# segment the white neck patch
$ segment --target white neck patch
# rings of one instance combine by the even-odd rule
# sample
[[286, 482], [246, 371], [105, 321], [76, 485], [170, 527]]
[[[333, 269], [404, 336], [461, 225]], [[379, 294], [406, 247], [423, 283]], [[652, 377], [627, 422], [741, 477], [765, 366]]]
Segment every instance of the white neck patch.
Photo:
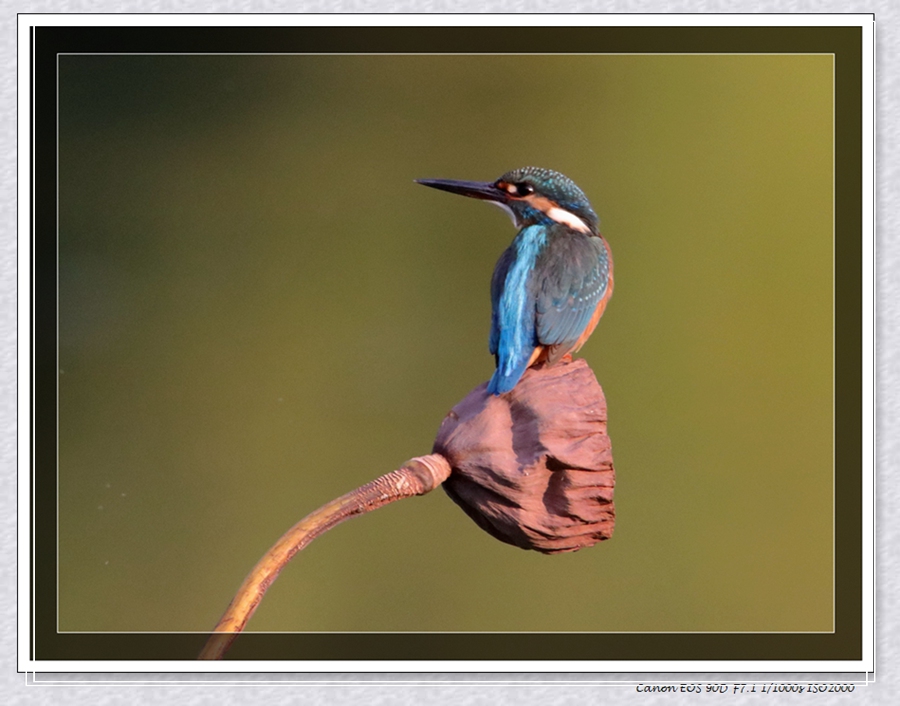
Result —
[[591, 231], [587, 223], [573, 213], [561, 207], [555, 202], [543, 196], [529, 195], [524, 199], [533, 207], [541, 211], [551, 219], [559, 223], [566, 225], [577, 232], [587, 233]]
[[574, 214], [558, 206], [554, 205], [545, 211], [546, 215], [554, 221], [564, 224], [577, 231], [586, 233], [591, 230], [586, 223], [580, 218]]
[[[590, 229], [586, 222], [571, 212], [558, 206], [555, 202], [543, 197], [529, 196], [522, 200], [528, 201], [535, 208], [541, 211], [551, 219], [559, 223], [566, 225], [576, 231], [589, 234]], [[518, 228], [520, 224], [514, 211], [507, 205], [500, 202], [488, 200], [489, 203], [500, 208], [508, 214], [514, 226]]]

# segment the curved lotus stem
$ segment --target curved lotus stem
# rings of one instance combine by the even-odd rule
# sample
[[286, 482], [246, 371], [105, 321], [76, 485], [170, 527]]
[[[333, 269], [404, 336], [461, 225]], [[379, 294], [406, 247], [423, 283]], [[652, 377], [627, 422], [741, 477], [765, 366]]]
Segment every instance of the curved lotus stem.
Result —
[[403, 498], [426, 494], [440, 485], [449, 477], [451, 468], [447, 460], [438, 453], [409, 460], [401, 467], [323, 506], [300, 521], [284, 534], [256, 565], [244, 581], [201, 652], [198, 659], [210, 660], [221, 659], [252, 616], [268, 588], [293, 556], [317, 537], [343, 521]]

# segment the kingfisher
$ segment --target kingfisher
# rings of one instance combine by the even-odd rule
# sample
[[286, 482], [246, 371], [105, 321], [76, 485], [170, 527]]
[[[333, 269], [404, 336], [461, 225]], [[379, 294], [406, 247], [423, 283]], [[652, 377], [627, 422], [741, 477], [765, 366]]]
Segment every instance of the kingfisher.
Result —
[[496, 369], [488, 384], [487, 391], [496, 396], [512, 391], [528, 367], [541, 362], [552, 365], [581, 348], [595, 328], [613, 292], [613, 263], [610, 247], [599, 231], [599, 219], [582, 190], [568, 177], [550, 169], [527, 167], [507, 172], [491, 183], [442, 179], [418, 179], [417, 183], [452, 193], [487, 201], [508, 213], [518, 233], [496, 263], [491, 282], [492, 311], [489, 350], [495, 359]]

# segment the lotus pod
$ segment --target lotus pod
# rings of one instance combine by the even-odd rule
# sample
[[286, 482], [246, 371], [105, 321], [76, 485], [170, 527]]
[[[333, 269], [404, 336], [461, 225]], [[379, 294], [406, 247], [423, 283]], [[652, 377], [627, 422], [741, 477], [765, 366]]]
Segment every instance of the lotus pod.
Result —
[[503, 542], [549, 554], [575, 551], [612, 537], [615, 519], [613, 496], [615, 477], [607, 428], [607, 407], [603, 392], [587, 362], [566, 360], [550, 367], [530, 368], [512, 391], [498, 397], [486, 393], [486, 383], [477, 387], [443, 419], [433, 450], [450, 461], [452, 473], [442, 485], [447, 493], [480, 527]]

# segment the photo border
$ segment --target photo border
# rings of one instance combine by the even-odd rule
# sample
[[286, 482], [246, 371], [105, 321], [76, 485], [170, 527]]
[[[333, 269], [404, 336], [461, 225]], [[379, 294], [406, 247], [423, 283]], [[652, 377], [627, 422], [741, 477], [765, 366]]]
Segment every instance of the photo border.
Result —
[[[60, 633], [56, 631], [56, 232], [56, 66], [59, 53], [487, 53], [558, 53], [829, 53], [835, 56], [835, 543], [835, 631], [827, 633], [244, 633], [235, 643], [228, 658], [252, 665], [255, 661], [298, 660], [319, 665], [390, 660], [418, 664], [514, 661], [520, 664], [609, 662], [624, 667], [651, 660], [657, 664], [776, 662], [825, 662], [861, 665], [870, 649], [865, 641], [866, 490], [864, 433], [874, 433], [865, 425], [864, 296], [865, 243], [864, 162], [864, 27], [850, 22], [845, 26], [575, 26], [583, 16], [564, 16], [571, 26], [460, 27], [422, 26], [42, 26], [45, 16], [32, 16], [25, 26], [29, 40], [33, 115], [32, 272], [32, 428], [33, 596], [32, 631], [27, 658], [32, 663], [98, 661], [135, 662], [194, 659], [208, 636], [204, 633]], [[110, 18], [125, 23], [133, 16]]]

